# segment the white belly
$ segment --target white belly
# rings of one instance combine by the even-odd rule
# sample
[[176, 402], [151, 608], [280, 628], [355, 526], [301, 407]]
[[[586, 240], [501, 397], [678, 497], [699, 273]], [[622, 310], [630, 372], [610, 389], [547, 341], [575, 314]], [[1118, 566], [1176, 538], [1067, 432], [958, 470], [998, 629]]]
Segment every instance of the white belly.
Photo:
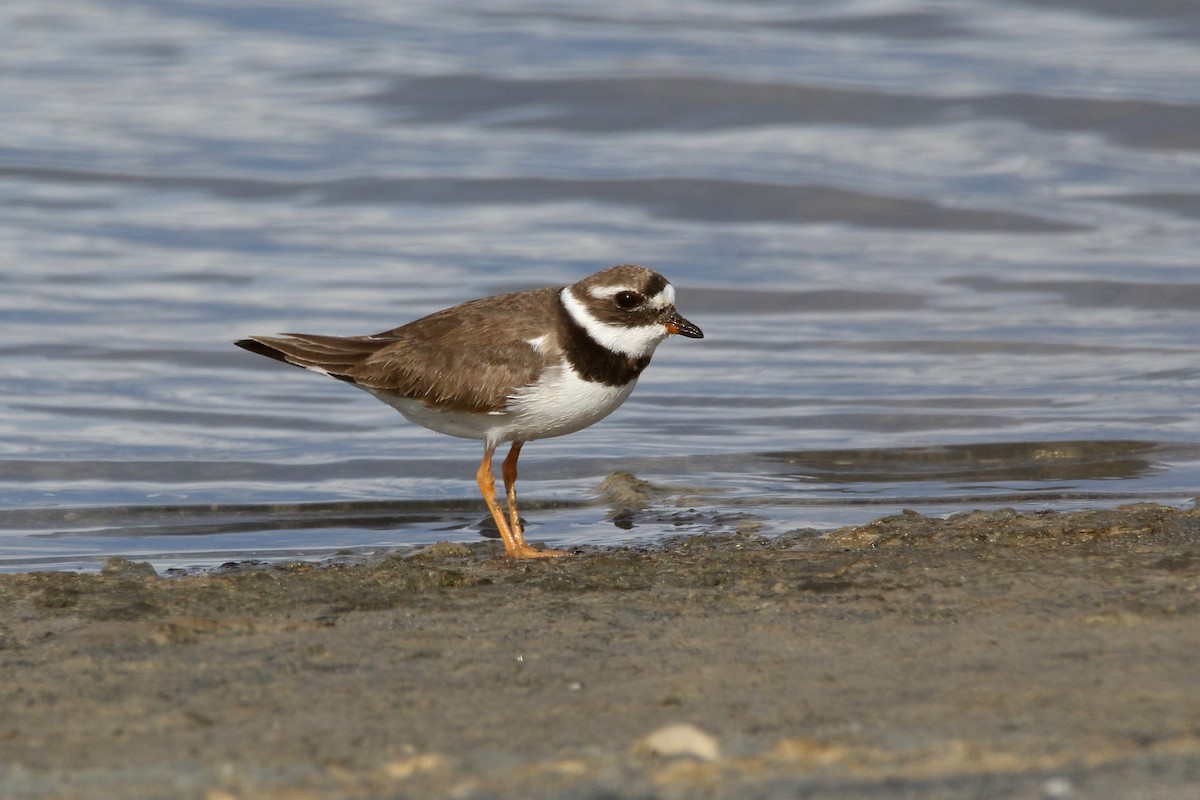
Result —
[[570, 367], [564, 364], [547, 371], [538, 383], [518, 392], [509, 403], [509, 411], [513, 416], [512, 435], [505, 435], [506, 439], [525, 440], [558, 436], [574, 432], [592, 425], [610, 414], [630, 396], [636, 384], [636, 379], [622, 386], [611, 386], [581, 379]]
[[522, 441], [559, 436], [583, 429], [606, 417], [627, 399], [636, 385], [636, 380], [618, 387], [582, 380], [569, 366], [561, 365], [546, 371], [538, 384], [515, 391], [505, 411], [478, 414], [441, 411], [427, 405], [422, 401], [371, 391], [377, 398], [395, 408], [408, 419], [429, 429], [452, 436], [493, 441]]

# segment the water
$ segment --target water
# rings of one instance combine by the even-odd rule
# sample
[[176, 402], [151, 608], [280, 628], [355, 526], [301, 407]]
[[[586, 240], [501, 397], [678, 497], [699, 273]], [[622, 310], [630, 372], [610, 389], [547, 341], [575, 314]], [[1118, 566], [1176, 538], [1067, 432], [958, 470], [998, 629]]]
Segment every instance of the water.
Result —
[[[615, 262], [649, 263], [677, 284], [681, 311], [704, 328], [706, 339], [665, 342], [629, 403], [598, 427], [526, 447], [521, 479], [530, 538], [558, 545], [645, 540], [755, 521], [764, 533], [862, 522], [906, 507], [937, 515], [979, 507], [1069, 508], [1145, 500], [1190, 505], [1200, 482], [1200, 375], [1196, 313], [1200, 300], [1200, 10], [1187, 4], [1089, 2], [608, 3], [366, 2], [8, 0], [0, 13], [0, 570], [95, 567], [109, 554], [151, 560], [159, 569], [479, 538], [484, 514], [472, 480], [480, 445], [427, 433], [360, 391], [235, 349], [229, 342], [252, 332], [372, 333], [480, 294], [568, 282]], [[596, 487], [619, 470], [666, 488], [656, 502], [615, 515]]]

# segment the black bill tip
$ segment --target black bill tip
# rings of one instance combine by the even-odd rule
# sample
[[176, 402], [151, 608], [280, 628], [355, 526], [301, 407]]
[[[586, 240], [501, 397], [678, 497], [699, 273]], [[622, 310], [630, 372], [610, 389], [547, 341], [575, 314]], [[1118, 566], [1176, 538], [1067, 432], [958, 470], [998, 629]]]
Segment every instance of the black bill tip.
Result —
[[672, 334], [677, 334], [688, 338], [699, 339], [705, 338], [700, 328], [677, 313], [673, 313], [667, 320], [665, 324], [668, 330]]

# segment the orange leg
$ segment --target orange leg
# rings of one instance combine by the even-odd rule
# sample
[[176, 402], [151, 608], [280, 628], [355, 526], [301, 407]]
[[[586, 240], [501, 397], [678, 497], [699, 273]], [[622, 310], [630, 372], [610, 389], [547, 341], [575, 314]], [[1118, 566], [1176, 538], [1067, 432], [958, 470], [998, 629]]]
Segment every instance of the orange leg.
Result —
[[502, 465], [502, 475], [506, 492], [511, 530], [518, 539], [523, 541], [523, 531], [520, 521], [517, 505], [515, 487], [515, 483], [517, 479], [517, 463], [523, 442], [515, 441]]
[[483, 459], [477, 474], [477, 480], [480, 490], [504, 542], [506, 555], [515, 558], [553, 557], [566, 554], [562, 551], [548, 550], [537, 550], [525, 543], [517, 512], [515, 494], [516, 462], [522, 444], [516, 442], [503, 464], [503, 475], [507, 492], [509, 509], [512, 522], [511, 527], [500, 507], [496, 493], [492, 471], [492, 460], [496, 446], [492, 443], [486, 443]]

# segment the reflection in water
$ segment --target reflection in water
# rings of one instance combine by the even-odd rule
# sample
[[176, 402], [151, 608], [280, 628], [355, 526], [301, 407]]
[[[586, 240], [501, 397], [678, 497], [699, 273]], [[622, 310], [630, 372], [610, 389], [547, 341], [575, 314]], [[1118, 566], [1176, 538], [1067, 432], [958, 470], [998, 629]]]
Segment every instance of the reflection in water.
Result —
[[162, 191], [201, 191], [226, 200], [317, 200], [329, 205], [542, 205], [568, 202], [593, 203], [642, 208], [656, 216], [698, 222], [850, 222], [865, 227], [1032, 233], [1083, 231], [1087, 227], [1016, 212], [950, 207], [912, 197], [882, 195], [822, 185], [800, 184], [791, 185], [698, 178], [615, 179], [479, 178], [384, 178], [376, 176], [348, 179], [293, 181], [212, 178], [185, 174], [135, 178], [114, 173], [0, 167], [0, 177], [23, 178], [49, 184], [112, 184], [150, 188]]
[[[418, 526], [450, 529], [472, 525], [483, 509], [478, 503], [468, 500], [444, 500], [440, 501], [367, 501], [227, 505], [127, 506], [62, 509], [34, 509], [0, 513], [0, 526], [17, 526], [38, 532], [29, 534], [35, 538], [90, 537], [212, 536], [256, 532], [349, 528], [363, 530], [390, 530]], [[586, 505], [564, 501], [528, 501], [530, 510], [552, 510]]]
[[887, 483], [917, 481], [935, 481], [949, 483], [1016, 482], [1073, 482], [1086, 480], [1137, 479], [1159, 468], [1153, 459], [1164, 449], [1154, 443], [1125, 441], [1062, 441], [1058, 442], [1018, 442], [890, 449], [767, 453], [765, 457], [781, 461], [796, 469], [791, 475], [806, 481], [833, 483]]
[[984, 277], [958, 279], [954, 282], [969, 286], [977, 291], [984, 292], [1041, 293], [1058, 295], [1065, 304], [1088, 308], [1122, 308], [1156, 310], [1169, 310], [1173, 309], [1192, 310], [1200, 306], [1200, 283], [1158, 283], [1143, 281], [1113, 281], [1091, 280], [1057, 281], [1047, 280], [1013, 281]]
[[[1054, 131], [1088, 130], [1112, 136], [1130, 146], [1193, 149], [1200, 145], [1200, 110], [1196, 106], [1127, 99], [1052, 97], [1031, 93], [937, 96], [777, 83], [734, 81], [719, 78], [644, 76], [639, 80], [590, 78], [516, 80], [468, 75], [452, 75], [400, 80], [391, 88], [364, 98], [371, 103], [399, 110], [405, 119], [427, 122], [464, 121], [481, 114], [508, 113], [496, 119], [499, 125], [550, 128], [569, 131], [614, 131], [634, 129], [707, 130], [783, 124], [804, 125], [868, 124], [877, 127], [925, 126], [938, 119], [999, 119]], [[1155, 118], [1157, 125], [1121, 125], [1128, 120]], [[595, 97], [605, 97], [606, 103], [594, 103]]]

